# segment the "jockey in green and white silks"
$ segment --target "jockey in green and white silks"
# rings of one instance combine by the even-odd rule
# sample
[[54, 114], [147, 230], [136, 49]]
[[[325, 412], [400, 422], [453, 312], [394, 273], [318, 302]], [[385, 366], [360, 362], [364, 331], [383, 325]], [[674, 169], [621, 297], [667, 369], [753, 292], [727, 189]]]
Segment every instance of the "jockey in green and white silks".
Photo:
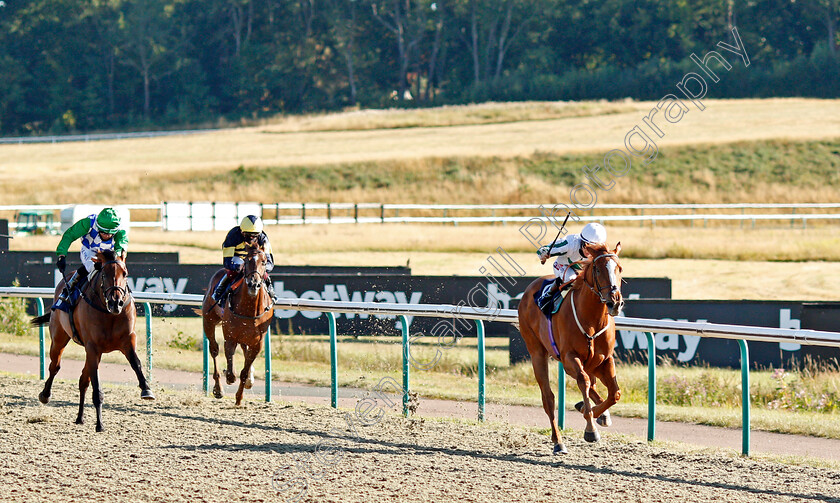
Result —
[[121, 260], [125, 260], [128, 242], [126, 231], [120, 227], [120, 218], [113, 208], [105, 208], [97, 214], [82, 218], [65, 231], [56, 249], [58, 270], [64, 275], [66, 267], [66, 258], [70, 245], [77, 240], [81, 239], [81, 246], [80, 255], [82, 264], [67, 283], [53, 309], [62, 301], [68, 302], [73, 289], [82, 284], [94, 267], [93, 258], [101, 251], [112, 250]]
[[541, 309], [548, 303], [561, 285], [575, 279], [581, 267], [575, 263], [591, 257], [585, 246], [589, 244], [606, 244], [607, 234], [605, 227], [598, 223], [588, 223], [579, 234], [569, 234], [561, 241], [553, 245], [550, 250], [548, 246], [541, 247], [537, 252], [543, 264], [550, 257], [557, 257], [553, 265], [553, 269], [555, 276], [555, 281], [546, 287], [538, 300], [538, 304]]

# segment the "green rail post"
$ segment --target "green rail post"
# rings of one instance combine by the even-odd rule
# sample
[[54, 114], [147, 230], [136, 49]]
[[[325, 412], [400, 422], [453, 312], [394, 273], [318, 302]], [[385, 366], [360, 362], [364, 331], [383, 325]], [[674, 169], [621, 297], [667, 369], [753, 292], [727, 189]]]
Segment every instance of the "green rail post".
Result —
[[265, 402], [271, 402], [271, 328], [269, 323], [265, 337], [264, 349], [265, 357]]
[[[45, 333], [45, 329], [42, 324], [39, 328], [39, 343], [40, 365], [40, 379], [42, 380], [46, 379], [46, 354]], [[35, 298], [38, 316], [42, 316], [44, 313], [44, 304], [42, 298]]]
[[208, 397], [210, 395], [209, 376], [209, 341], [207, 338], [206, 334], [204, 334], [203, 341], [203, 390]]
[[338, 389], [337, 370], [337, 336], [336, 321], [334, 313], [330, 312], [326, 312], [329, 324], [330, 346], [331, 374], [331, 407], [337, 408]]
[[478, 319], [475, 321], [477, 329], [478, 359], [478, 419], [481, 423], [485, 421], [485, 342], [484, 325], [482, 320]]
[[409, 361], [410, 357], [409, 340], [409, 331], [407, 319], [405, 315], [399, 315], [402, 333], [403, 369], [403, 413], [404, 417], [408, 417], [409, 387], [410, 378], [409, 369], [410, 368]]
[[146, 344], [147, 366], [148, 369], [147, 374], [147, 379], [151, 384], [152, 378], [153, 356], [153, 347], [152, 343], [153, 339], [152, 332], [152, 312], [150, 303], [147, 302], [143, 303], [144, 309], [144, 314], [146, 326]]
[[558, 362], [558, 406], [557, 404], [558, 412], [558, 426], [561, 430], [565, 430], [566, 418], [565, 403], [566, 399], [565, 395], [566, 387], [566, 383], [564, 367], [562, 362]]
[[648, 348], [648, 368], [649, 372], [648, 381], [648, 415], [647, 438], [648, 442], [654, 440], [655, 436], [656, 400], [656, 348], [653, 334], [650, 332], [645, 332]]
[[738, 339], [741, 357], [742, 396], [742, 454], [749, 457], [750, 447], [750, 391], [749, 368], [749, 353], [747, 343], [744, 339]]

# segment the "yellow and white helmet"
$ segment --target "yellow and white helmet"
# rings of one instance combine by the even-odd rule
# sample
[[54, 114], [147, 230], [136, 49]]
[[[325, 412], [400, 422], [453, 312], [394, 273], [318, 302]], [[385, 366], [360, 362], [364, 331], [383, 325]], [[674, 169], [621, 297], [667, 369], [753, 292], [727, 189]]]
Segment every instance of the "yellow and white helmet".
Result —
[[581, 232], [580, 236], [583, 241], [588, 244], [606, 244], [607, 232], [604, 226], [599, 223], [592, 222], [586, 225]]
[[260, 234], [263, 230], [263, 224], [262, 219], [254, 215], [248, 215], [241, 220], [240, 225], [240, 229], [243, 234]]

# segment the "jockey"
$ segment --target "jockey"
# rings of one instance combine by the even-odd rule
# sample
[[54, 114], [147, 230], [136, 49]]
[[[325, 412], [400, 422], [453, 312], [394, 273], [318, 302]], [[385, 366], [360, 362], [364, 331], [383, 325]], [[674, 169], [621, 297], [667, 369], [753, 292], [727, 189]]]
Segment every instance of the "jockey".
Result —
[[550, 251], [548, 246], [541, 247], [537, 252], [542, 264], [551, 256], [557, 257], [554, 263], [555, 280], [545, 288], [537, 302], [540, 309], [544, 309], [560, 286], [575, 279], [581, 267], [575, 263], [587, 258], [592, 258], [586, 245], [601, 244], [606, 243], [607, 235], [605, 227], [598, 223], [589, 223], [582, 230], [580, 234], [569, 234], [561, 242], [554, 244]]
[[57, 267], [63, 276], [66, 268], [66, 256], [70, 246], [76, 240], [81, 238], [81, 265], [66, 284], [53, 308], [61, 301], [69, 304], [72, 291], [86, 280], [88, 275], [94, 268], [93, 258], [101, 251], [112, 250], [121, 260], [125, 260], [127, 250], [128, 238], [125, 230], [120, 228], [120, 218], [114, 209], [109, 207], [104, 209], [97, 214], [93, 214], [81, 219], [65, 231], [57, 247]]
[[266, 272], [264, 282], [271, 298], [274, 299], [274, 290], [268, 274], [274, 267], [273, 257], [270, 243], [267, 235], [263, 230], [263, 222], [258, 216], [248, 215], [241, 220], [240, 225], [233, 228], [229, 231], [222, 245], [224, 265], [226, 274], [216, 287], [212, 295], [213, 300], [218, 304], [221, 300], [221, 296], [235, 276], [242, 272], [244, 264], [244, 258], [247, 254], [246, 246], [257, 246], [267, 255]]

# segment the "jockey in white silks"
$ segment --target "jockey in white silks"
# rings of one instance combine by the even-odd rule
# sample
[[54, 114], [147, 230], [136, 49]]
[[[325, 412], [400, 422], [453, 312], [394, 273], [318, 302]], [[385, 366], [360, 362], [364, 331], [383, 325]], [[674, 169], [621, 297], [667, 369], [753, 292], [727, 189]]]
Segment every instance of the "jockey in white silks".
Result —
[[581, 267], [577, 262], [591, 257], [585, 245], [606, 244], [607, 234], [605, 227], [598, 223], [588, 223], [582, 230], [580, 234], [569, 234], [561, 241], [554, 244], [549, 251], [549, 246], [542, 246], [537, 252], [542, 264], [550, 257], [557, 257], [553, 265], [555, 280], [544, 288], [537, 302], [540, 309], [544, 309], [559, 287], [565, 283], [570, 282], [576, 278]]

